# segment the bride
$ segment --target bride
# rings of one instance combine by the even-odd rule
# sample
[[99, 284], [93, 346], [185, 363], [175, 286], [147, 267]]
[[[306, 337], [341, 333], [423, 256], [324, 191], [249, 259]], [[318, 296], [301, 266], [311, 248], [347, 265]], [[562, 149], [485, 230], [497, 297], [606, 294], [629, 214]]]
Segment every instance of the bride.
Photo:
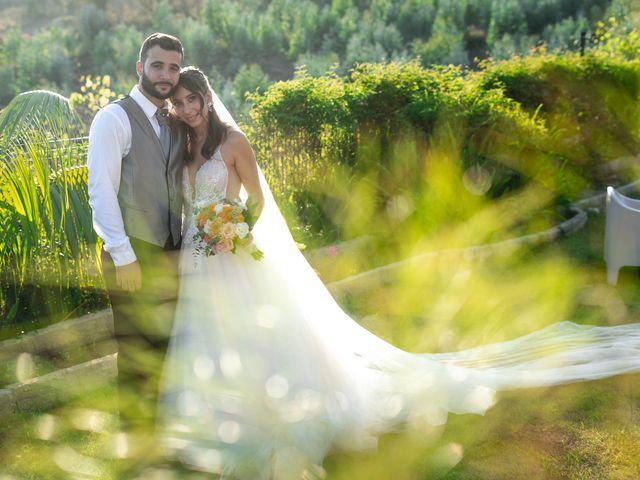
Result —
[[[184, 68], [172, 101], [175, 114], [187, 125], [188, 149], [183, 178], [185, 213], [180, 267], [181, 284], [174, 328], [164, 367], [158, 424], [165, 446], [184, 464], [198, 470], [238, 479], [301, 479], [322, 475], [321, 461], [329, 452], [374, 447], [379, 434], [419, 423], [444, 424], [449, 413], [483, 413], [493, 405], [496, 390], [574, 382], [640, 370], [640, 327], [634, 324], [615, 327], [589, 327], [563, 322], [512, 341], [449, 354], [414, 354], [402, 351], [366, 330], [343, 312], [296, 247], [246, 139], [197, 68]], [[265, 256], [256, 261], [247, 249], [207, 256], [200, 253], [194, 209], [243, 195], [257, 220], [252, 232], [253, 243]]]

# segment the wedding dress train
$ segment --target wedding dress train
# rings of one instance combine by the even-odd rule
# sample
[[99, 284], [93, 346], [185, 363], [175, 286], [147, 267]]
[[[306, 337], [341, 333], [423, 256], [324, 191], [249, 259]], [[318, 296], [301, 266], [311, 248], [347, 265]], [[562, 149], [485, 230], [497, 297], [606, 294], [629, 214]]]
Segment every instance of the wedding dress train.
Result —
[[413, 354], [401, 350], [370, 333], [342, 311], [297, 248], [261, 174], [261, 182], [266, 198], [265, 208], [253, 231], [256, 246], [265, 253], [263, 260], [256, 261], [245, 251], [208, 257], [194, 255], [192, 209], [225, 198], [228, 172], [219, 150], [196, 172], [194, 192], [185, 174], [184, 187], [186, 211], [181, 259], [181, 284], [174, 328], [164, 367], [158, 424], [167, 445], [186, 465], [240, 479], [297, 479], [311, 475], [329, 451], [370, 448], [379, 435], [419, 421], [437, 425], [445, 423], [448, 413], [482, 413], [493, 405], [496, 390], [558, 384], [640, 370], [640, 326], [635, 324], [613, 327], [589, 327], [563, 322], [512, 341], [448, 354]]

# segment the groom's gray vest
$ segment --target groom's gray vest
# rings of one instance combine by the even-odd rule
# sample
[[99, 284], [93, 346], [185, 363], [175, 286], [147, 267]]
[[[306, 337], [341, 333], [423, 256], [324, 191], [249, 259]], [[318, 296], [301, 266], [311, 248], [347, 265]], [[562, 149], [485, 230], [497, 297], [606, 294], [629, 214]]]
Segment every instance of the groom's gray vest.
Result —
[[165, 159], [160, 141], [146, 115], [133, 98], [127, 96], [117, 102], [127, 114], [131, 125], [132, 137], [130, 152], [122, 159], [121, 178], [118, 195], [118, 199], [127, 235], [163, 247], [171, 234], [174, 246], [179, 242], [181, 233], [182, 195], [181, 191], [183, 156], [185, 144], [184, 135], [178, 121], [171, 118], [171, 146], [169, 160]]

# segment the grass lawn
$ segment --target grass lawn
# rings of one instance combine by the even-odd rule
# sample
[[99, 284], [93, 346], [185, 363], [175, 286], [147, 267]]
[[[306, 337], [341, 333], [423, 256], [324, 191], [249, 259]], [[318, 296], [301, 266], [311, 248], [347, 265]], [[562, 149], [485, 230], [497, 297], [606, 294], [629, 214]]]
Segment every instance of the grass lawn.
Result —
[[[113, 431], [117, 425], [114, 407], [116, 396], [115, 386], [109, 386], [68, 404], [57, 407], [47, 412], [35, 412], [31, 415], [23, 414], [4, 421], [0, 425], [0, 478], [5, 479], [1, 474], [8, 475], [7, 479], [52, 480], [75, 478], [116, 479], [113, 475], [116, 457], [113, 442], [113, 437], [106, 432], [94, 431], [103, 428]], [[101, 427], [92, 431], [87, 418], [91, 412], [99, 412], [100, 417], [93, 421], [94, 425]]]
[[[629, 479], [640, 478], [640, 374], [632, 374], [596, 381], [571, 384], [552, 388], [512, 391], [501, 395], [501, 400], [483, 417], [451, 417], [441, 441], [460, 442], [465, 452], [461, 461], [443, 477], [448, 480], [477, 479]], [[640, 277], [636, 268], [622, 269], [617, 288], [606, 285], [605, 265], [602, 258], [604, 236], [603, 215], [591, 216], [585, 229], [559, 242], [552, 250], [560, 249], [580, 272], [574, 307], [568, 319], [579, 323], [616, 323], [637, 322], [640, 303]]]
[[[376, 454], [331, 456], [326, 463], [330, 478], [349, 479], [389, 478], [461, 480], [534, 479], [640, 479], [640, 373], [601, 380], [544, 388], [516, 390], [500, 393], [496, 404], [484, 415], [450, 415], [445, 426], [383, 437]], [[603, 260], [604, 215], [591, 213], [585, 228], [551, 245], [502, 257], [467, 262], [463, 259], [436, 259], [434, 265], [421, 267], [422, 271], [399, 272], [398, 277], [408, 279], [400, 289], [386, 286], [349, 301], [350, 309], [364, 316], [363, 321], [378, 334], [410, 351], [449, 351], [517, 337], [557, 321], [568, 320], [578, 323], [612, 325], [638, 321], [640, 310], [640, 275], [636, 268], [622, 268], [617, 287], [606, 285], [606, 266]], [[424, 297], [432, 299], [432, 304], [425, 308]]]
[[[624, 375], [613, 378], [546, 388], [518, 390], [500, 393], [498, 403], [483, 416], [451, 414], [444, 427], [425, 427], [403, 433], [385, 435], [376, 452], [330, 456], [325, 464], [330, 479], [487, 479], [640, 479], [640, 375]], [[618, 287], [608, 287], [602, 257], [603, 215], [592, 215], [585, 229], [548, 247], [482, 260], [441, 259], [417, 272], [400, 272], [398, 285], [386, 285], [349, 303], [349, 307], [372, 331], [411, 351], [439, 351], [454, 350], [521, 335], [560, 320], [606, 325], [637, 321], [640, 304], [640, 277], [635, 269], [622, 270]], [[0, 423], [0, 479], [113, 479], [119, 442], [106, 432], [114, 428], [114, 387], [109, 387], [50, 412], [17, 417]], [[160, 479], [199, 478], [199, 476], [156, 476]]]

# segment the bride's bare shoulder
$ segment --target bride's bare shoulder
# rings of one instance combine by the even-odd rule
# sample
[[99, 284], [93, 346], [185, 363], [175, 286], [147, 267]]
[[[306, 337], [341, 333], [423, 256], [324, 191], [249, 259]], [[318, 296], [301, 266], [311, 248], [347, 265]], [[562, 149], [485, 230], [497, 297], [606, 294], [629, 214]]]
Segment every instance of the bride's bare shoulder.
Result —
[[222, 148], [225, 154], [232, 156], [236, 160], [238, 160], [254, 156], [250, 145], [244, 133], [234, 130], [228, 132]]
[[230, 146], [237, 146], [241, 144], [248, 143], [247, 137], [242, 131], [230, 129], [227, 134], [225, 140], [224, 144]]

